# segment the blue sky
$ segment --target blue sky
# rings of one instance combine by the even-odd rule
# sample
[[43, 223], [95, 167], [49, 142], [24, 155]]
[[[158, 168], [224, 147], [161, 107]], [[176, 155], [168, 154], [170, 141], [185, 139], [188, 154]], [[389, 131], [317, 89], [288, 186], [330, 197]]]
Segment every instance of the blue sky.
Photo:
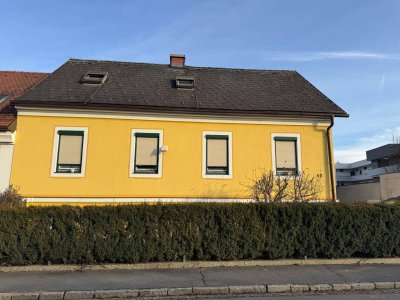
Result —
[[333, 1], [321, 0], [258, 0], [240, 1], [236, 0], [184, 1], [107, 1], [97, 0], [73, 1], [1, 1], [0, 6], [2, 12], [0, 70], [44, 71], [51, 72], [69, 58], [82, 58], [163, 63], [168, 63], [169, 53], [185, 53], [189, 65], [206, 66], [297, 70], [351, 115], [349, 119], [338, 119], [334, 129], [336, 161], [346, 162], [363, 159], [367, 149], [391, 142], [393, 133], [400, 129], [400, 1], [337, 0]]

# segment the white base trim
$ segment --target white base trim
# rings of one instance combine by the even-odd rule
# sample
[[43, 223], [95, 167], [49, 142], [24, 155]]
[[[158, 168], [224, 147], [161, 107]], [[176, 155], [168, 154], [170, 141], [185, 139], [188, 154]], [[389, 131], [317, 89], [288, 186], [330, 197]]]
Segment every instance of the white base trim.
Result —
[[126, 112], [106, 110], [99, 110], [93, 109], [89, 110], [79, 109], [48, 108], [26, 107], [17, 107], [19, 117], [20, 116], [60, 117], [79, 118], [92, 118], [115, 119], [140, 120], [174, 121], [183, 122], [224, 123], [257, 124], [292, 125], [311, 126], [330, 126], [330, 120], [328, 119], [314, 117], [276, 116], [244, 116], [222, 115], [205, 115], [185, 113], [151, 112]]
[[239, 203], [255, 202], [255, 200], [243, 198], [235, 199], [219, 198], [221, 199], [209, 198], [50, 198], [35, 197], [31, 198], [26, 198], [26, 203], [69, 203], [67, 202], [76, 203], [188, 203], [232, 203], [241, 202]]
[[0, 132], [0, 144], [14, 144], [15, 138], [15, 132], [12, 132], [8, 131], [6, 132]]
[[[108, 203], [112, 204], [129, 203], [255, 203], [256, 200], [248, 198], [62, 198], [40, 197], [34, 197], [30, 198], [25, 198], [27, 203], [90, 203]], [[307, 202], [311, 202], [314, 203], [319, 202], [329, 202], [329, 200], [311, 200]], [[285, 200], [282, 202], [294, 202], [291, 200]]]

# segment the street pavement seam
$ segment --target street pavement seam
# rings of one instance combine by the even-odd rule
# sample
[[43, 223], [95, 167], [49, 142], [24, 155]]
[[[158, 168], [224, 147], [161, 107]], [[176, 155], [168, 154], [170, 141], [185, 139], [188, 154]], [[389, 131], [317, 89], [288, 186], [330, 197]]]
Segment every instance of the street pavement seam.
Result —
[[304, 292], [333, 291], [339, 292], [346, 291], [366, 291], [392, 289], [400, 289], [400, 282], [355, 282], [357, 283], [329, 284], [324, 283], [307, 285], [292, 284], [276, 285], [242, 285], [238, 286], [202, 287], [168, 288], [146, 289], [105, 290], [70, 291], [56, 292], [50, 292], [46, 291], [38, 292], [16, 293], [0, 293], [0, 300], [71, 300], [94, 299], [123, 299], [141, 297], [153, 297], [180, 296], [191, 296], [195, 295], [199, 296], [220, 295], [257, 294], [272, 294], [285, 293], [300, 294]]
[[346, 278], [346, 277], [341, 274], [340, 274], [336, 271], [334, 271], [330, 265], [327, 265], [325, 268], [329, 271], [331, 272], [342, 279], [345, 283], [348, 283], [347, 279]]

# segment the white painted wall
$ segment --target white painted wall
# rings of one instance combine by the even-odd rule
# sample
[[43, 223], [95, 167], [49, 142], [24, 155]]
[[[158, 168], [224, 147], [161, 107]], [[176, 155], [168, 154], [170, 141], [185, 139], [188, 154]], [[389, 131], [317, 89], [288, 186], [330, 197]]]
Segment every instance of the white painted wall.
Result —
[[10, 180], [11, 169], [12, 163], [12, 159], [14, 147], [14, 138], [13, 134], [9, 132], [5, 133], [1, 132], [0, 135], [0, 192], [2, 192], [8, 188]]

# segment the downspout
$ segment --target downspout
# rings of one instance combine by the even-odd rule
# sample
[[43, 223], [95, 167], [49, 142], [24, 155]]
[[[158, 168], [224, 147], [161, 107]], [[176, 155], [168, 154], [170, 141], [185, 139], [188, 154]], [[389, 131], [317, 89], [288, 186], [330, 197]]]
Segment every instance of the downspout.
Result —
[[331, 115], [330, 118], [331, 123], [330, 124], [327, 129], [327, 134], [328, 154], [329, 165], [330, 179], [331, 189], [332, 201], [335, 202], [336, 200], [336, 192], [334, 176], [334, 167], [332, 157], [332, 153], [331, 134], [331, 129], [334, 125], [334, 115]]

